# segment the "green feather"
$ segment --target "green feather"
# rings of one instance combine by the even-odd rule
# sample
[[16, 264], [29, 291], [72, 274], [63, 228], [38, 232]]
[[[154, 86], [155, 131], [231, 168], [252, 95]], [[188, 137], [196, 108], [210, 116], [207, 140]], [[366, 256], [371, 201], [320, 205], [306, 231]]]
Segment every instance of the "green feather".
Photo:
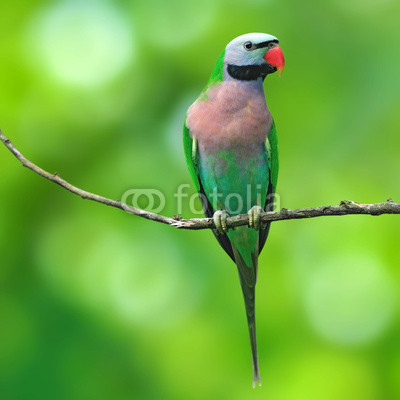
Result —
[[224, 66], [225, 50], [224, 50], [218, 59], [212, 74], [211, 75], [208, 84], [206, 88], [210, 85], [213, 84], [223, 81], [223, 70]]
[[278, 152], [278, 143], [276, 127], [273, 121], [266, 143], [266, 149], [269, 162], [270, 170], [270, 180], [274, 188], [274, 192], [276, 191], [278, 176], [279, 167]]
[[[193, 140], [190, 135], [190, 132], [185, 123], [183, 129], [183, 143], [186, 162], [195, 187], [198, 192], [200, 191], [200, 186], [198, 174], [198, 169], [197, 164], [198, 156], [197, 147], [193, 147]], [[196, 149], [196, 151], [192, 150]]]

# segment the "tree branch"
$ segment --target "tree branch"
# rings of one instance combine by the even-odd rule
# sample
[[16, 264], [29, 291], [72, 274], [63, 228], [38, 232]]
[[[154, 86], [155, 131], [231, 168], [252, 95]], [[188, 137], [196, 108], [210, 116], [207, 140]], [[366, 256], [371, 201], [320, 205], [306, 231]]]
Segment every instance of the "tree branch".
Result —
[[[44, 178], [53, 182], [84, 199], [86, 199], [117, 208], [146, 219], [170, 225], [181, 229], [198, 230], [215, 228], [212, 218], [204, 218], [182, 219], [178, 217], [171, 218], [130, 206], [117, 200], [109, 199], [81, 189], [71, 184], [60, 177], [57, 173], [52, 174], [39, 167], [27, 159], [0, 130], [0, 139], [8, 149], [23, 165]], [[389, 199], [385, 203], [365, 204], [345, 200], [338, 205], [307, 208], [290, 210], [291, 209], [283, 209], [280, 211], [262, 213], [261, 220], [263, 222], [297, 219], [313, 218], [324, 216], [332, 216], [362, 214], [374, 215], [391, 214], [400, 214], [400, 204]], [[248, 214], [244, 214], [228, 218], [227, 225], [230, 228], [240, 226], [248, 225]]]

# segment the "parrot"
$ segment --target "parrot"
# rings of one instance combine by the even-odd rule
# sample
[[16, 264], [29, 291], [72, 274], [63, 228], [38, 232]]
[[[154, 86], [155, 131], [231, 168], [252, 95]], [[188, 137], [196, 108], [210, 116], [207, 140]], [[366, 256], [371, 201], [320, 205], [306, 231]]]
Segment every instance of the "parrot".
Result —
[[[221, 246], [236, 265], [243, 295], [250, 339], [253, 377], [253, 387], [261, 385], [256, 336], [255, 311], [255, 288], [258, 270], [258, 257], [264, 246], [269, 232], [270, 223], [261, 223], [261, 212], [266, 211], [273, 211], [278, 173], [278, 158], [277, 135], [275, 124], [266, 102], [263, 84], [265, 77], [277, 71], [281, 75], [286, 62], [277, 37], [264, 33], [249, 33], [237, 37], [228, 43], [218, 59], [207, 84], [199, 96], [187, 111], [183, 131], [183, 144], [186, 162], [195, 187], [199, 195], [205, 216], [213, 219], [214, 225], [213, 233]], [[248, 213], [249, 225], [227, 229], [227, 217]]]

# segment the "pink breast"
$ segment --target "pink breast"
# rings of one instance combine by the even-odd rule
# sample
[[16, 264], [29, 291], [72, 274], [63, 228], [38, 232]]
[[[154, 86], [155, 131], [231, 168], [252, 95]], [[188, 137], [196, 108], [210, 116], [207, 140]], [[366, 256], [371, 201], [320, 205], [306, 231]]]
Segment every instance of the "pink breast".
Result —
[[246, 147], [265, 142], [272, 122], [272, 117], [267, 107], [263, 90], [253, 83], [232, 81], [226, 81], [209, 88], [207, 92], [207, 98], [199, 99], [189, 108], [186, 123], [192, 136], [198, 140], [202, 148], [209, 151], [240, 146]]

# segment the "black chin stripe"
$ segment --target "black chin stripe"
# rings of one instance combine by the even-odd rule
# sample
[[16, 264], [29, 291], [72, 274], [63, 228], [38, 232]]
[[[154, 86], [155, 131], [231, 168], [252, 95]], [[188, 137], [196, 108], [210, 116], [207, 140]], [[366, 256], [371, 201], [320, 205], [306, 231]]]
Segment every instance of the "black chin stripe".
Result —
[[234, 79], [248, 81], [255, 80], [261, 77], [263, 79], [270, 73], [275, 72], [276, 68], [268, 64], [259, 65], [255, 65], [239, 66], [228, 64], [227, 69], [228, 74]]
[[255, 44], [254, 44], [257, 49], [259, 48], [263, 48], [268, 47], [268, 46], [270, 43], [274, 43], [279, 44], [279, 41], [277, 39], [273, 39], [273, 40], [266, 41], [261, 43]]

